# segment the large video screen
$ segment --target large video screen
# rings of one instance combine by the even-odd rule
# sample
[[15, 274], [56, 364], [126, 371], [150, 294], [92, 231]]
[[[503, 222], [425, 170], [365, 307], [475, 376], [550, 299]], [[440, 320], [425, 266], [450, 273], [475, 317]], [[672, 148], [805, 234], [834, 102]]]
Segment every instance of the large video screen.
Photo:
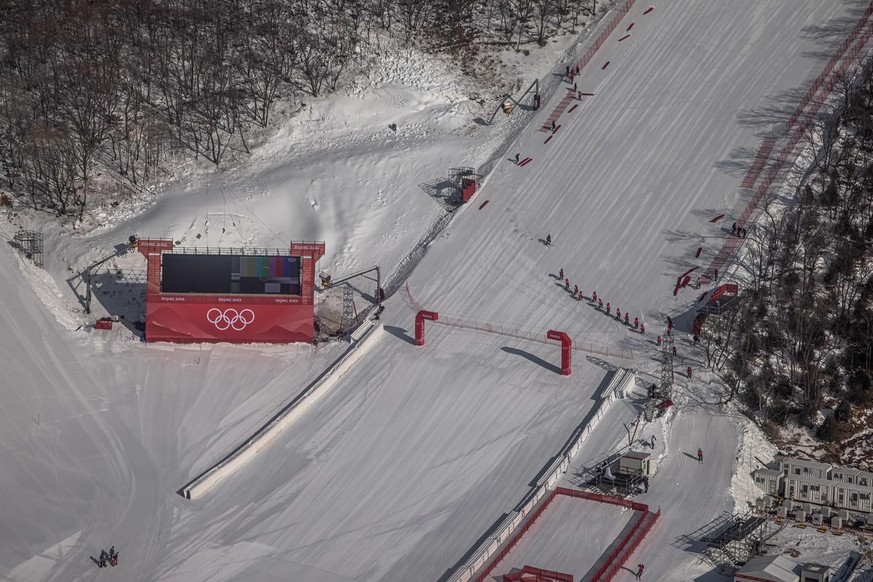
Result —
[[301, 264], [300, 257], [281, 256], [221, 255], [163, 253], [162, 260], [161, 292], [166, 293], [233, 294], [283, 295], [301, 295]]

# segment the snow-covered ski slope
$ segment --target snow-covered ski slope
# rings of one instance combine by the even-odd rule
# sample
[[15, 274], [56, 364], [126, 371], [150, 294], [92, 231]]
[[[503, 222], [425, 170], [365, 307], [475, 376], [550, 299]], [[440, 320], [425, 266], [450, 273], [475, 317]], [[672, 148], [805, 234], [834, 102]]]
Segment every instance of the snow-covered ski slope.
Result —
[[[577, 79], [580, 91], [593, 93], [559, 119], [561, 128], [546, 145], [547, 133], [538, 131], [563, 95], [546, 104], [515, 149], [534, 160], [521, 169], [508, 161], [496, 170], [479, 196], [432, 245], [403, 291], [388, 302], [383, 336], [366, 358], [297, 424], [254, 461], [199, 501], [187, 502], [174, 491], [244, 437], [339, 354], [329, 352], [308, 358], [309, 347], [167, 349], [109, 344], [97, 355], [61, 334], [26, 285], [12, 276], [0, 280], [3, 366], [0, 485], [4, 501], [0, 524], [0, 578], [12, 580], [88, 580], [116, 573], [122, 580], [301, 581], [436, 580], [455, 564], [503, 514], [513, 508], [590, 409], [605, 374], [603, 361], [576, 356], [573, 377], [557, 375], [558, 347], [430, 324], [427, 345], [419, 349], [409, 342], [416, 305], [472, 321], [501, 322], [524, 331], [564, 330], [577, 339], [634, 347], [644, 368], [664, 319], [694, 297], [689, 289], [672, 296], [677, 275], [709, 262], [749, 194], [738, 189], [762, 138], [776, 132], [867, 5], [862, 1], [660, 0], [636, 5]], [[674, 544], [731, 504], [727, 492], [736, 446], [733, 423], [712, 421], [710, 410], [684, 409], [646, 502], [664, 513], [647, 543], [664, 559], [643, 557], [649, 579], [670, 579], [667, 571], [698, 560]], [[588, 296], [593, 292], [648, 323], [644, 337], [569, 296], [549, 276], [560, 268]], [[591, 459], [622, 438], [632, 411], [616, 402], [580, 455]], [[120, 550], [120, 570], [98, 571], [87, 557], [114, 543]], [[696, 467], [679, 453], [702, 444], [708, 465]], [[15, 259], [0, 251], [0, 269], [11, 270]], [[536, 240], [550, 233], [555, 245], [548, 249]], [[209, 389], [232, 384], [240, 390]]]
[[[228, 493], [236, 503], [261, 504], [263, 499], [278, 503], [268, 544], [285, 548], [289, 562], [357, 580], [436, 579], [462, 555], [446, 549], [471, 547], [490, 525], [511, 509], [586, 411], [585, 404], [569, 410], [573, 396], [558, 389], [561, 381], [546, 364], [531, 369], [530, 360], [550, 357], [542, 344], [523, 345], [502, 337], [429, 325], [427, 346], [415, 349], [408, 342], [416, 306], [473, 320], [508, 323], [524, 330], [564, 329], [577, 338], [632, 346], [645, 354], [663, 318], [691, 298], [688, 289], [675, 300], [672, 291], [677, 276], [695, 265], [694, 249], [703, 245], [709, 261], [725, 235], [725, 222], [709, 223], [714, 215], [739, 213], [745, 202], [738, 189], [759, 140], [777, 126], [842, 39], [834, 28], [852, 25], [861, 4], [748, 2], [735, 4], [688, 2], [659, 2], [648, 16], [640, 6], [629, 14], [578, 80], [580, 90], [596, 93], [558, 121], [562, 127], [549, 142], [535, 123], [516, 149], [534, 162], [520, 169], [508, 161], [490, 179], [484, 191], [434, 244], [409, 280], [409, 289], [390, 302], [384, 320], [389, 333], [305, 420], [249, 467], [228, 479], [203, 512], [221, 511]], [[645, 316], [650, 332], [643, 337], [565, 293], [551, 276], [560, 268], [589, 295], [593, 290], [617, 307]], [[691, 531], [730, 505], [729, 495], [707, 499], [709, 512], [686, 504], [662, 510], [678, 512], [660, 539]], [[727, 490], [733, 463], [722, 462], [719, 471], [700, 471], [692, 478], [701, 491]], [[725, 446], [712, 462], [734, 459], [736, 438], [732, 423], [714, 424], [713, 447]], [[268, 562], [254, 566], [261, 576], [277, 575]], [[556, 244], [549, 249], [537, 241], [549, 232]], [[707, 423], [701, 422], [699, 431], [685, 436], [703, 440]], [[295, 462], [279, 463], [291, 453], [306, 455]], [[312, 447], [335, 433], [331, 447]], [[561, 398], [559, 406], [544, 406], [543, 398]], [[545, 120], [560, 95], [540, 113]], [[507, 346], [526, 353], [507, 358]], [[631, 38], [618, 42], [632, 22]], [[516, 438], [530, 448], [514, 451]], [[673, 496], [693, 496], [688, 490], [678, 489]]]
[[[701, 273], [730, 232], [731, 216], [739, 215], [751, 194], [739, 187], [762, 137], [778, 132], [805, 90], [866, 7], [866, 2], [789, 2], [748, 0], [737, 2], [638, 2], [576, 81], [579, 91], [595, 93], [558, 119], [559, 130], [547, 144], [548, 133], [531, 128], [514, 149], [534, 161], [520, 169], [508, 160], [490, 179], [474, 203], [431, 248], [427, 258], [409, 280], [410, 292], [424, 308], [479, 320], [509, 323], [525, 329], [564, 329], [575, 339], [591, 339], [644, 349], [647, 343], [611, 318], [569, 298], [550, 276], [560, 270], [589, 297], [595, 289], [602, 300], [647, 322], [650, 339], [664, 328], [664, 317], [698, 296], [689, 287], [672, 296], [677, 277], [697, 265]], [[560, 95], [542, 108], [540, 122], [548, 118]], [[555, 243], [550, 249], [537, 242], [549, 233]], [[708, 221], [726, 212], [727, 216], [715, 225]], [[655, 10], [643, 17], [642, 12], [652, 4]], [[702, 257], [695, 258], [696, 248], [703, 247]], [[630, 37], [619, 42], [631, 25]]]

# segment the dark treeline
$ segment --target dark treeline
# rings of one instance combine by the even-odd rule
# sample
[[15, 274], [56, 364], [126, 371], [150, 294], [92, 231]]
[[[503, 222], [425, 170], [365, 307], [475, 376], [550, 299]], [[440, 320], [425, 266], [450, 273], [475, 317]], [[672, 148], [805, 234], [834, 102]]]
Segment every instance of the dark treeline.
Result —
[[[806, 136], [820, 151], [809, 176], [787, 207], [766, 204], [755, 226], [750, 228], [741, 265], [749, 281], [745, 300], [737, 311], [708, 320], [702, 340], [711, 365], [725, 373], [730, 391], [726, 398], [737, 396], [764, 420], [781, 424], [790, 418], [816, 430], [821, 439], [849, 444], [863, 416], [860, 412], [873, 404], [873, 185], [873, 71], [868, 64], [856, 86], [845, 74], [836, 87], [839, 117], [817, 121]], [[830, 408], [822, 425], [817, 413]]]
[[367, 52], [380, 38], [392, 37], [431, 50], [453, 51], [462, 59], [471, 58], [478, 43], [514, 44], [544, 41], [566, 25], [575, 25], [581, 15], [597, 9], [595, 0], [275, 0], [0, 0], [0, 183], [18, 199], [37, 209], [49, 209], [60, 214], [81, 214], [87, 206], [96, 167], [122, 184], [139, 186], [153, 179], [169, 152], [181, 149], [219, 165], [230, 148], [248, 152], [248, 137], [253, 127], [266, 126], [277, 99], [299, 100], [332, 91], [349, 63]]

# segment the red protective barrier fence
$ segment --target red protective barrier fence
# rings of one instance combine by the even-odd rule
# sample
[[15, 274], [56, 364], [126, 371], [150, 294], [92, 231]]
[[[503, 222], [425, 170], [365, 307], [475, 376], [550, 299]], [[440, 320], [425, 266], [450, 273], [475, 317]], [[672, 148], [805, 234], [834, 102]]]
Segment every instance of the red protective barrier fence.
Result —
[[624, 564], [629, 556], [633, 553], [659, 516], [661, 511], [655, 514], [651, 513], [643, 513], [639, 515], [630, 531], [608, 557], [604, 563], [591, 579], [592, 582], [606, 582], [611, 581]]
[[596, 501], [601, 503], [617, 505], [637, 511], [648, 512], [649, 508], [648, 505], [639, 503], [626, 499], [599, 494], [589, 492], [558, 487], [556, 493], [562, 495]]
[[734, 284], [725, 284], [718, 287], [712, 295], [709, 301], [712, 302], [716, 301], [726, 294], [736, 295], [738, 292], [738, 285]]
[[[636, 0], [626, 0], [624, 4], [618, 10], [604, 30], [602, 31], [594, 42], [586, 51], [583, 56], [574, 63], [570, 65], [571, 70], [574, 69], [581, 71], [591, 60], [620, 22], [633, 6]], [[568, 93], [555, 109], [550, 115], [539, 131], [544, 132], [550, 130], [552, 121], [556, 122], [566, 107], [570, 100], [572, 93]]]
[[[609, 580], [637, 546], [660, 515], [660, 511], [656, 514], [650, 512], [648, 505], [621, 498], [558, 487], [546, 496], [539, 507], [532, 513], [524, 524], [505, 546], [482, 571], [475, 579], [475, 582], [486, 582], [495, 568], [506, 556], [558, 495], [566, 496], [590, 500], [625, 507], [641, 513], [634, 524], [630, 531], [611, 554], [595, 576], [591, 581]], [[609, 578], [599, 577], [604, 575], [618, 556], [620, 551], [630, 547], [623, 561], [619, 562]], [[638, 539], [632, 540], [633, 536], [639, 533]]]
[[526, 522], [510, 540], [504, 548], [493, 558], [491, 562], [476, 578], [476, 582], [485, 582], [498, 563], [503, 560], [508, 553], [517, 543], [555, 498], [557, 492], [552, 490], [545, 498], [540, 507], [533, 512]]
[[[544, 343], [549, 343], [542, 331], [531, 331], [512, 327], [508, 325], [496, 323], [476, 321], [450, 315], [441, 314], [438, 323], [458, 328], [480, 331]], [[616, 346], [585, 340], [572, 342], [572, 349], [587, 352], [613, 357], [633, 360], [635, 356], [634, 351]]]
[[552, 582], [574, 582], [574, 577], [573, 575], [552, 570], [537, 568], [526, 565], [519, 571], [505, 574], [502, 577], [502, 582], [513, 582], [530, 580], [529, 576], [534, 576], [536, 580], [540, 580]]
[[636, 0], [626, 0], [613, 17], [611, 21], [580, 59], [573, 65], [581, 71], [591, 60], [599, 49], [606, 41], [609, 36], [615, 29], [627, 13], [631, 10], [634, 5]]
[[[867, 21], [873, 13], [873, 2], [871, 2], [853, 29], [849, 36], [845, 39], [819, 76], [815, 80], [801, 100], [788, 122], [786, 128], [786, 133], [790, 132], [795, 123], [820, 87], [825, 83], [828, 76], [847, 50], [862, 32]], [[858, 56], [860, 49], [850, 51], [850, 61]], [[864, 41], [869, 40], [869, 35]]]
[[[744, 210], [737, 220], [738, 226], [744, 227], [750, 219], [800, 141], [809, 129], [834, 87], [873, 36], [873, 22], [868, 22], [873, 13], [873, 2], [871, 2], [849, 35], [842, 43], [810, 87], [787, 122], [785, 131], [788, 141], [772, 164]], [[704, 275], [712, 281], [714, 272], [723, 268], [728, 259], [739, 246], [741, 240], [730, 236], [716, 255]], [[824, 92], [815, 99], [812, 98], [823, 88]]]

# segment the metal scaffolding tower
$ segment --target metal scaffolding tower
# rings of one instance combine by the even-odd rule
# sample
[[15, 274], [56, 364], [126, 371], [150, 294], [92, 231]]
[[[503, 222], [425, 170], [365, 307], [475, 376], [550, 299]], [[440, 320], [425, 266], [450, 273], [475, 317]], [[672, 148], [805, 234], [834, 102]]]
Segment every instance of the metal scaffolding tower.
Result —
[[343, 288], [343, 307], [342, 324], [341, 326], [344, 334], [347, 335], [351, 333], [357, 324], [357, 314], [354, 302], [354, 296], [353, 289], [347, 283]]

